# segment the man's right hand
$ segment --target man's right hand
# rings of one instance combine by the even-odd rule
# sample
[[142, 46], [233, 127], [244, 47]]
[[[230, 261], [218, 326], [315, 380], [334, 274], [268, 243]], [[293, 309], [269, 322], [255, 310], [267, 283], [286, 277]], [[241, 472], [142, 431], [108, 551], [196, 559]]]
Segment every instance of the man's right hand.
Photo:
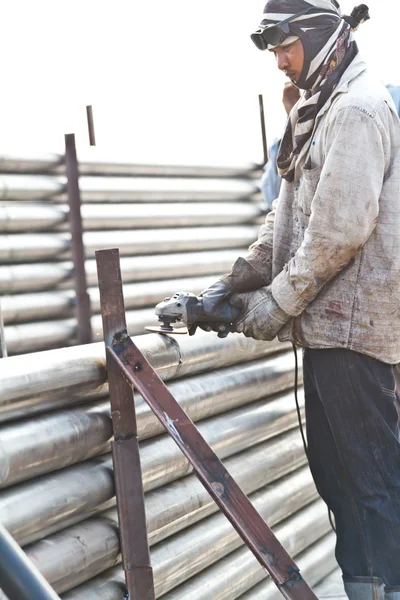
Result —
[[283, 104], [288, 116], [293, 107], [298, 101], [300, 98], [300, 91], [292, 82], [287, 82], [284, 87], [282, 99]]

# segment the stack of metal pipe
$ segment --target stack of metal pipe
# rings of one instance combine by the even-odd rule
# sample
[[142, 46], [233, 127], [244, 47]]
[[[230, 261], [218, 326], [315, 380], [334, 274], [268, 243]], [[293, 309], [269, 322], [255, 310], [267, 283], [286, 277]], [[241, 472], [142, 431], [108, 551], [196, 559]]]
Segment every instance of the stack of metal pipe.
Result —
[[[61, 597], [66, 600], [122, 600], [126, 593], [122, 569], [110, 445], [112, 429], [103, 343], [98, 343], [5, 358], [0, 360], [0, 519]], [[201, 331], [192, 336], [143, 335], [133, 339], [204, 436], [288, 550], [299, 562], [312, 585], [335, 569], [332, 535], [325, 507], [319, 499], [308, 469], [299, 429], [293, 391], [295, 361], [291, 348], [278, 342], [258, 342], [234, 333], [225, 339]], [[278, 597], [271, 581], [192, 473], [190, 465], [140, 396], [135, 393], [148, 532], [157, 598], [165, 600], [260, 598]], [[304, 404], [299, 389], [300, 405]]]
[[[124, 283], [130, 333], [136, 335], [143, 334], [145, 324], [154, 324], [153, 305], [165, 297], [183, 289], [198, 293], [226, 271], [256, 238], [263, 211], [256, 178], [259, 174], [256, 165], [248, 165], [219, 167], [147, 165], [134, 165], [121, 161], [108, 161], [96, 154], [80, 160], [80, 182], [88, 290], [92, 306], [92, 327], [94, 339], [101, 339], [101, 330], [94, 251], [103, 248], [118, 247], [122, 256], [121, 265]], [[62, 155], [50, 155], [43, 157], [0, 156], [0, 291], [6, 342], [9, 354], [16, 354], [75, 344], [77, 337], [76, 306], [71, 255], [71, 241], [65, 171]]]

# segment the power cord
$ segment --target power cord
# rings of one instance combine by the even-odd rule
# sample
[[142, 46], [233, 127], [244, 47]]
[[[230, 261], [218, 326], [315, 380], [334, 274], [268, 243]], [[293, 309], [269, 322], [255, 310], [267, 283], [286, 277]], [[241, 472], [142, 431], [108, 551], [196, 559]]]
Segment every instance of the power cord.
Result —
[[[298, 358], [296, 345], [292, 344], [293, 349], [295, 358], [295, 373], [294, 392], [298, 419], [300, 431], [303, 443], [304, 450], [309, 463], [308, 446], [305, 437], [304, 429], [302, 420], [300, 407], [298, 397], [298, 370], [299, 372], [298, 363]], [[336, 534], [336, 529], [333, 520], [333, 516], [331, 511], [328, 507], [328, 513], [329, 521], [332, 529]]]

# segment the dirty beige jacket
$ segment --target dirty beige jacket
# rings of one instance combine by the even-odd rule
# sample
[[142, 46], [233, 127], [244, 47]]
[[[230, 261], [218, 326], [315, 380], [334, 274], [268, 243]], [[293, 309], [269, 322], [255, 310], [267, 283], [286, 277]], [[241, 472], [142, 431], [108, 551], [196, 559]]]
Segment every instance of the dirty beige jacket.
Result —
[[283, 181], [280, 195], [260, 232], [258, 241], [251, 247], [250, 257], [259, 264], [268, 283], [272, 282], [273, 298], [291, 318], [278, 335], [282, 341], [289, 340], [304, 347], [317, 348], [347, 348], [392, 364], [400, 362], [400, 122], [388, 91], [370, 75], [363, 60], [358, 56], [346, 71], [334, 93], [317, 117], [311, 147], [299, 161], [294, 184]]

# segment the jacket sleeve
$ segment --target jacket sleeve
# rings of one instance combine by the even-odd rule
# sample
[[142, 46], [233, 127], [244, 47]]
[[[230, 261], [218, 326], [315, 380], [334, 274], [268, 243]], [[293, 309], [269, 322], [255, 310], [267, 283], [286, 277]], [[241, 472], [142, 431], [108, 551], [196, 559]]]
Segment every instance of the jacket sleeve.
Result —
[[277, 276], [272, 283], [272, 294], [279, 305], [289, 316], [298, 316], [315, 298], [321, 289], [344, 268], [365, 244], [375, 228], [379, 211], [379, 200], [385, 175], [385, 143], [383, 131], [374, 117], [357, 107], [343, 107], [338, 109], [327, 126], [325, 141], [325, 159], [316, 188], [312, 192], [308, 201], [311, 205], [309, 222], [302, 243], [294, 257]]
[[272, 210], [267, 214], [265, 222], [260, 229], [257, 241], [249, 247], [249, 252], [245, 258], [263, 279], [263, 285], [270, 285], [272, 280], [272, 265], [273, 243], [274, 224], [275, 214], [278, 198], [272, 203]]

